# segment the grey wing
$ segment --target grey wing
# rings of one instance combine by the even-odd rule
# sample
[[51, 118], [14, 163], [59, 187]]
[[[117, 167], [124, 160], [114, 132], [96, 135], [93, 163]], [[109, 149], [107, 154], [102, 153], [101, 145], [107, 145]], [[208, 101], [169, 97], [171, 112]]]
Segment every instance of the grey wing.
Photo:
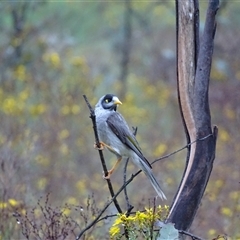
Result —
[[109, 127], [116, 136], [125, 144], [139, 156], [150, 168], [152, 168], [150, 164], [147, 160], [143, 155], [140, 148], [138, 143], [135, 137], [131, 131], [130, 130], [125, 120], [120, 113], [116, 112], [114, 112], [114, 113], [110, 115], [106, 121]]

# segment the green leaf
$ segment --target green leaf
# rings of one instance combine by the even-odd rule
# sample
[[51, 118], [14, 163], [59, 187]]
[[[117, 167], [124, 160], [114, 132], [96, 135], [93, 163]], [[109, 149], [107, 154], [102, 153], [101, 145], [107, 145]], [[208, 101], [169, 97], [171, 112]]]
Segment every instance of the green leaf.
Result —
[[158, 240], [178, 240], [179, 238], [179, 234], [177, 229], [175, 228], [173, 223], [165, 223], [158, 221], [157, 225], [162, 228], [161, 229], [159, 232], [159, 235], [157, 239]]

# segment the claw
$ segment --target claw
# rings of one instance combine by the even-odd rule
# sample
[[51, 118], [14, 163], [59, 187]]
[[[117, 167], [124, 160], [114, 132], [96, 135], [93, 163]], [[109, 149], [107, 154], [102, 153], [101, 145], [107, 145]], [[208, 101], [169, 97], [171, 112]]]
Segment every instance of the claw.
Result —
[[111, 175], [112, 175], [112, 171], [108, 171], [107, 174], [107, 175], [106, 177], [104, 172], [103, 174], [103, 179], [110, 179]]
[[110, 179], [111, 176], [113, 171], [112, 172], [111, 170], [107, 172], [107, 176], [106, 177], [104, 171], [103, 173], [103, 178], [106, 179]]
[[105, 179], [110, 179], [110, 178], [114, 171], [116, 169], [120, 162], [122, 158], [121, 156], [117, 161], [112, 168], [112, 170], [111, 168], [108, 172], [106, 177], [104, 172], [103, 177]]
[[98, 150], [103, 150], [104, 149], [104, 145], [101, 141], [99, 144], [100, 146], [99, 148], [95, 142], [94, 144], [94, 148]]

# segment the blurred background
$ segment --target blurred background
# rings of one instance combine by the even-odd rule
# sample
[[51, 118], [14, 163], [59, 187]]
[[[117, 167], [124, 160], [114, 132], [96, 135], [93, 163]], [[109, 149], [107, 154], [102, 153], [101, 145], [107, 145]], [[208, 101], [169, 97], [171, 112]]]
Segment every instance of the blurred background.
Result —
[[[102, 179], [102, 170], [97, 150], [93, 149], [94, 137], [88, 109], [82, 95], [85, 94], [93, 107], [100, 97], [107, 93], [115, 93], [123, 103], [118, 109], [126, 118], [130, 126], [138, 127], [137, 138], [145, 155], [150, 161], [172, 152], [186, 145], [186, 141], [178, 107], [176, 85], [175, 16], [175, 1], [78, 2], [66, 1], [61, 2], [43, 1], [1, 1], [0, 9], [0, 164], [0, 239], [22, 239], [21, 226], [11, 214], [16, 211], [24, 216], [35, 209], [41, 198], [53, 207], [57, 206], [64, 211], [65, 216], [75, 218], [81, 229], [86, 223], [81, 223], [79, 211], [67, 206], [77, 206], [84, 210], [98, 211], [110, 197], [105, 180]], [[216, 157], [211, 177], [200, 207], [190, 231], [208, 240], [219, 234], [225, 234], [234, 239], [240, 239], [239, 221], [240, 213], [240, 168], [239, 161], [240, 153], [239, 136], [240, 122], [240, 14], [240, 3], [235, 1], [222, 1], [217, 18], [218, 23], [217, 28], [209, 94], [213, 125], [217, 125], [219, 129]], [[155, 163], [154, 172], [168, 198], [167, 202], [156, 203], [170, 205], [179, 184], [185, 165], [186, 149], [166, 159]], [[141, 173], [128, 187], [130, 202], [138, 211], [144, 209], [154, 197], [155, 193], [145, 176]], [[108, 239], [109, 224], [99, 227], [89, 234], [93, 239]], [[113, 187], [117, 190], [123, 183], [123, 162], [112, 177]], [[200, 1], [201, 32], [203, 28], [207, 1]], [[112, 154], [104, 152], [108, 166], [110, 168], [116, 159]], [[138, 170], [130, 161], [128, 168], [129, 176]], [[41, 208], [34, 216], [35, 221], [42, 221]], [[127, 209], [121, 194], [119, 200], [124, 211]], [[115, 213], [115, 208], [111, 206], [107, 213]], [[88, 222], [95, 216], [92, 211], [89, 217]]]

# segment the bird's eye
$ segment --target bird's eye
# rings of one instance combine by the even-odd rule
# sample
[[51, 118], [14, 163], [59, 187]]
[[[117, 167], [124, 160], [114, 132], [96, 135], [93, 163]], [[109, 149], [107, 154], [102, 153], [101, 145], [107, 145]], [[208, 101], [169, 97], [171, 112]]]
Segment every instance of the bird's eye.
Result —
[[109, 99], [105, 99], [105, 102], [108, 103], [109, 101]]

